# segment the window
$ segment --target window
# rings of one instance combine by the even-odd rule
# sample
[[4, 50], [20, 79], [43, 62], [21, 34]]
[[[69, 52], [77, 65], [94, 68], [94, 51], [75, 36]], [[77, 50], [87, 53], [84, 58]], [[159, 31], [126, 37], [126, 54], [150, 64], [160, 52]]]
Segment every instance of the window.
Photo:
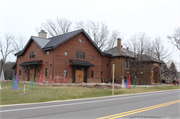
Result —
[[82, 41], [82, 39], [79, 39], [80, 44]]
[[76, 58], [85, 59], [85, 52], [77, 51], [76, 52], [75, 56]]
[[101, 72], [101, 76], [103, 74], [102, 70]]
[[47, 51], [47, 55], [49, 55], [49, 51]]
[[48, 68], [46, 68], [45, 71], [45, 76], [48, 76]]
[[105, 65], [108, 67], [108, 64]]
[[81, 60], [82, 56], [81, 52], [79, 52], [79, 53], [79, 57]]
[[30, 59], [33, 58], [37, 57], [36, 56], [36, 51], [32, 51], [34, 52], [30, 52]]
[[67, 69], [64, 69], [64, 76], [67, 77]]
[[85, 59], [85, 52], [81, 52], [83, 53], [82, 59]]
[[20, 56], [20, 59], [22, 59], [22, 56]]
[[76, 51], [75, 57], [78, 58], [78, 51]]
[[94, 59], [94, 56], [91, 56], [91, 59]]
[[125, 62], [125, 68], [130, 68], [129, 61], [127, 59]]
[[93, 71], [91, 71], [91, 77], [94, 77]]
[[40, 69], [38, 69], [38, 72], [40, 72]]
[[21, 74], [21, 70], [19, 70], [19, 77]]
[[67, 52], [64, 53], [66, 57], [68, 54], [68, 52]]

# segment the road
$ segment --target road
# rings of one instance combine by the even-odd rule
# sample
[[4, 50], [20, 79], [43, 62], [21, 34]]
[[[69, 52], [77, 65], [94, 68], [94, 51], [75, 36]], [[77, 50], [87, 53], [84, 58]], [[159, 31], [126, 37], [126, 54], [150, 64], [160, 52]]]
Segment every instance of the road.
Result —
[[84, 99], [71, 100], [65, 101], [58, 101], [43, 103], [25, 104], [19, 105], [1, 106], [0, 115], [1, 113], [1, 119], [3, 118], [24, 119], [57, 119], [97, 119], [95, 118], [101, 119], [105, 119], [109, 118], [111, 119], [122, 118], [126, 118], [149, 117], [173, 118], [175, 118], [180, 119], [180, 91], [179, 89], [177, 90], [163, 91], [144, 93], [136, 94], [132, 94], [117, 96], [112, 96], [96, 98]]

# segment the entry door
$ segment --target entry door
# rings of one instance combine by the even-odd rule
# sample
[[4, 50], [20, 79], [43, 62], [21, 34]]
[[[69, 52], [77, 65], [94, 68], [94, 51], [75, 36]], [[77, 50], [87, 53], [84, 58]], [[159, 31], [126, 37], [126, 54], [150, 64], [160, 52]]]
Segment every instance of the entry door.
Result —
[[82, 70], [76, 70], [76, 81], [77, 83], [82, 82], [84, 82], [84, 71]]
[[155, 71], [155, 83], [158, 83], [158, 73], [159, 72]]
[[35, 69], [31, 69], [29, 72], [29, 81], [31, 81], [31, 76], [32, 76], [34, 80], [34, 73]]

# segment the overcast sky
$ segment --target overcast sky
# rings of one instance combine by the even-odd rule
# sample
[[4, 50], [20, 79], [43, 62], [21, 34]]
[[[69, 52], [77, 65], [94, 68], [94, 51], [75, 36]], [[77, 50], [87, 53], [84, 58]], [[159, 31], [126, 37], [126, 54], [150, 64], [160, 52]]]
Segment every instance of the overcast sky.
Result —
[[[108, 1], [102, 0], [66, 0], [63, 1], [59, 0], [1, 0], [0, 6], [1, 12], [0, 32], [2, 36], [7, 33], [11, 33], [16, 35], [21, 34], [29, 39], [31, 35], [37, 36], [36, 28], [40, 26], [44, 22], [49, 19], [53, 20], [57, 18], [67, 18], [75, 22], [80, 20], [84, 21], [88, 20], [97, 21], [102, 21], [108, 25], [109, 30], [116, 30], [120, 31], [123, 36], [123, 43], [127, 41], [133, 34], [140, 32], [146, 32], [148, 36], [154, 39], [157, 37], [161, 37], [166, 48], [172, 51], [172, 58], [179, 66], [176, 68], [180, 68], [180, 56], [180, 52], [169, 43], [168, 42], [167, 35], [173, 34], [175, 28], [180, 27], [180, 0], [112, 0]], [[12, 54], [8, 59], [8, 61], [15, 61], [16, 59]]]

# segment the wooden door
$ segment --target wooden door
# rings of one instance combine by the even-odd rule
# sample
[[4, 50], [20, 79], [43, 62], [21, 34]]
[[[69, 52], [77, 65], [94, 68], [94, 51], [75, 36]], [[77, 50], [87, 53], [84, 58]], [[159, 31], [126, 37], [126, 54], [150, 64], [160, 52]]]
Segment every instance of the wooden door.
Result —
[[84, 71], [82, 70], [76, 70], [76, 81], [77, 83], [84, 82]]
[[34, 73], [35, 69], [31, 69], [29, 72], [29, 81], [31, 81], [31, 78], [32, 76], [34, 80]]
[[159, 72], [155, 71], [155, 77], [154, 75], [155, 79], [155, 83], [158, 83], [158, 73]]

